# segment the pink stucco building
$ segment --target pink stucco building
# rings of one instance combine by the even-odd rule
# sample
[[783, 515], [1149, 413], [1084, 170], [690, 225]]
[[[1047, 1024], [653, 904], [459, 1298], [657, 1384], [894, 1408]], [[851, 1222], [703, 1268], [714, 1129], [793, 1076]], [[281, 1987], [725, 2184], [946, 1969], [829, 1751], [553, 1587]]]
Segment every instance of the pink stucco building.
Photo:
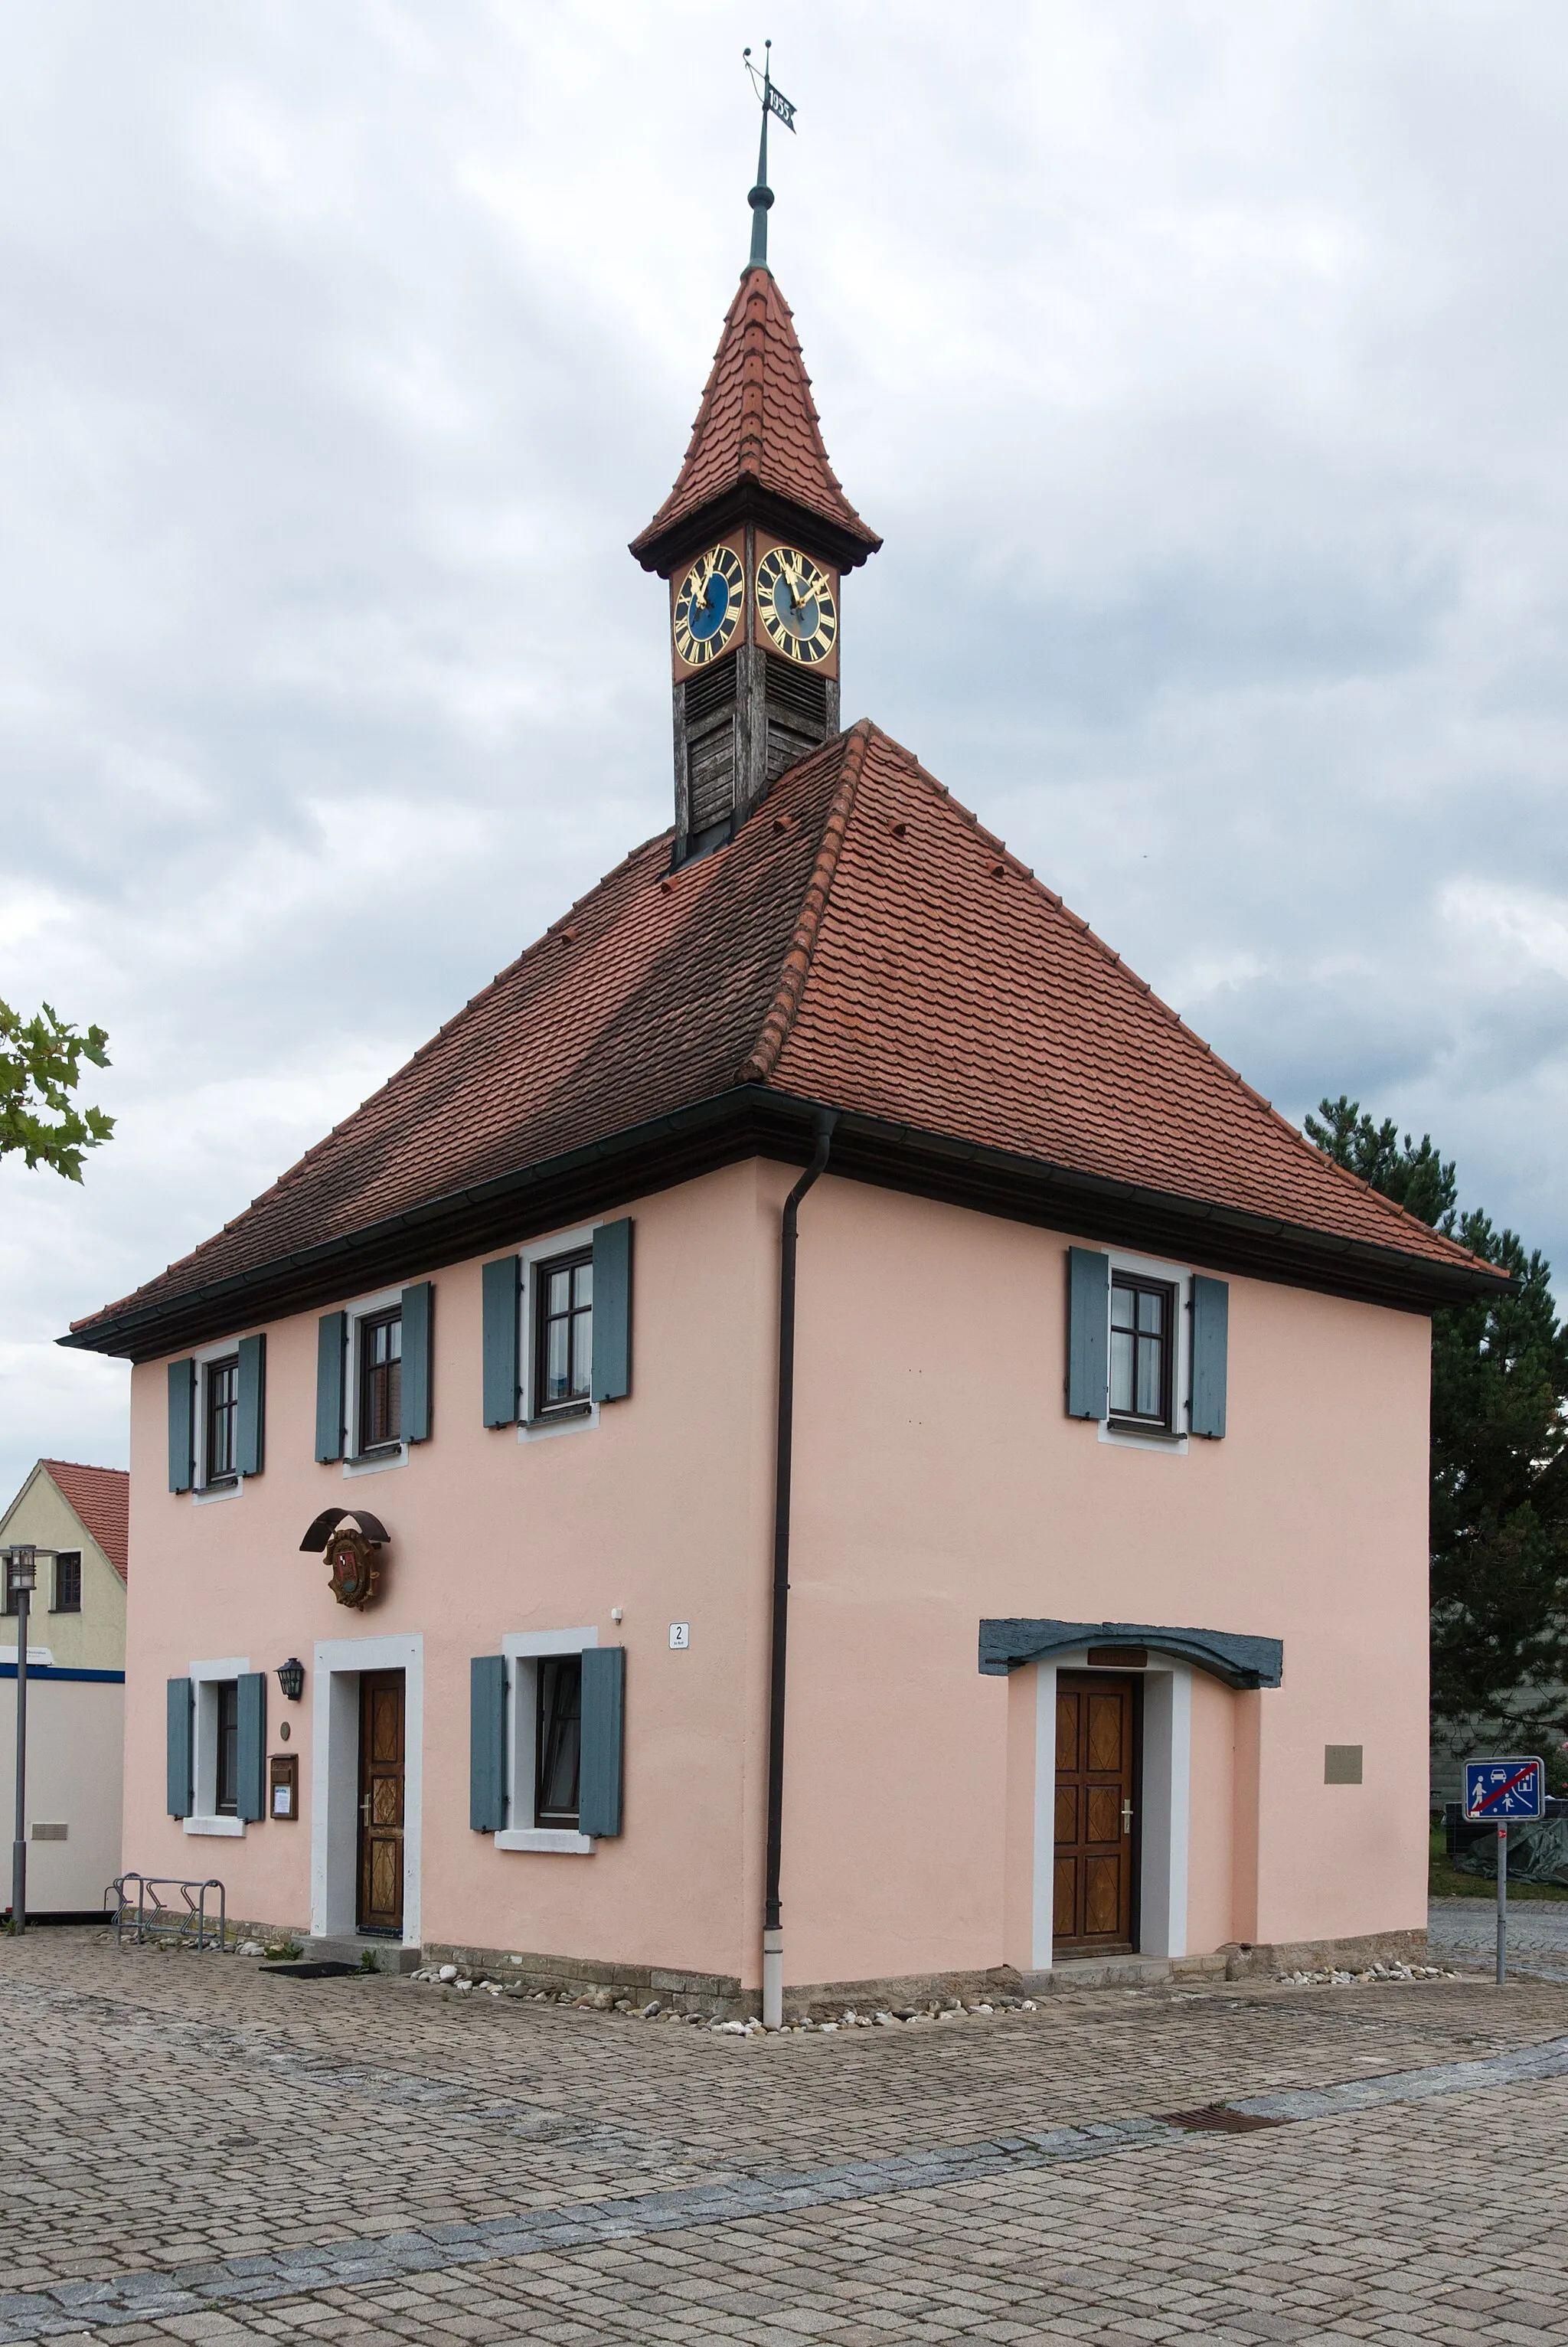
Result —
[[1428, 1313], [1498, 1276], [1320, 1157], [892, 739], [867, 723], [839, 730], [838, 641], [845, 579], [878, 545], [830, 471], [788, 309], [763, 261], [743, 275], [677, 487], [632, 550], [670, 585], [676, 822], [611, 872], [374, 1096], [216, 1237], [67, 1339], [135, 1361], [124, 1859], [149, 1873], [222, 1877], [232, 1913], [329, 1940], [520, 1954], [540, 1979], [602, 1979], [696, 2003], [1019, 1975], [1107, 1956], [1184, 1957], [1419, 1935], [1425, 1922]]

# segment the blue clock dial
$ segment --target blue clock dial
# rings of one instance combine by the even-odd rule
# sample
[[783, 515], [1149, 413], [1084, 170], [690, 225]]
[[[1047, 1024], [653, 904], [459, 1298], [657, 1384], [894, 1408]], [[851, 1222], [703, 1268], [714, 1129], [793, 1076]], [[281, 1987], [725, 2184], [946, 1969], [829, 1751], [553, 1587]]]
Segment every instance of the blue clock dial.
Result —
[[836, 607], [830, 575], [804, 553], [790, 548], [774, 548], [765, 554], [758, 565], [756, 577], [757, 609], [769, 639], [782, 652], [808, 666], [823, 660], [832, 651], [836, 638]]
[[739, 557], [731, 547], [718, 546], [698, 559], [682, 582], [675, 598], [672, 630], [677, 656], [689, 667], [703, 666], [723, 653], [733, 640], [743, 609], [744, 572]]

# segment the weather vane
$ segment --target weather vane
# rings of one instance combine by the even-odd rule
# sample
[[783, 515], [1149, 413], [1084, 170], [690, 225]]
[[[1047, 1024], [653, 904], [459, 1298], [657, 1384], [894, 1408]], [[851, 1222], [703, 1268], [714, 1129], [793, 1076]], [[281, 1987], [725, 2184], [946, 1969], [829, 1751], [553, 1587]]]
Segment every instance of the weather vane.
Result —
[[771, 38], [764, 43], [764, 65], [761, 77], [751, 61], [752, 52], [748, 46], [743, 52], [744, 62], [762, 107], [762, 118], [757, 180], [747, 197], [753, 212], [752, 243], [748, 268], [767, 267], [767, 213], [774, 199], [767, 182], [767, 141], [769, 116], [774, 115], [794, 133], [795, 108], [771, 82]]

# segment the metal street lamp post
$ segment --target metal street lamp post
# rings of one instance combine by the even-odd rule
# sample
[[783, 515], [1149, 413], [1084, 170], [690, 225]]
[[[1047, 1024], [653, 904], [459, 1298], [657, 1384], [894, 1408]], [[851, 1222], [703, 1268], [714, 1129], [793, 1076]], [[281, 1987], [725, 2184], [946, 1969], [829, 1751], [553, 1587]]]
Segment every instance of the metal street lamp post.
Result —
[[26, 1881], [26, 1799], [27, 1650], [31, 1597], [36, 1584], [37, 1550], [33, 1544], [14, 1546], [5, 1553], [6, 1589], [14, 1605], [17, 1624], [15, 1795], [12, 1877], [12, 1913], [14, 1932], [19, 1936], [25, 1932]]

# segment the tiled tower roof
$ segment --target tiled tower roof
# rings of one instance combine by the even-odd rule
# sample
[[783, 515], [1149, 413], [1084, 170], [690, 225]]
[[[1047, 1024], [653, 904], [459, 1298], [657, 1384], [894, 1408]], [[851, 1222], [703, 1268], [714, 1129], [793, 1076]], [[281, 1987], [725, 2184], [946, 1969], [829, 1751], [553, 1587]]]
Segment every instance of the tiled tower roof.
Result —
[[744, 272], [726, 320], [681, 472], [667, 499], [630, 548], [647, 569], [668, 569], [707, 535], [715, 535], [739, 518], [758, 518], [786, 527], [804, 515], [828, 533], [822, 550], [847, 569], [865, 560], [882, 543], [849, 504], [829, 463], [790, 308], [767, 267], [752, 267]]
[[979, 1203], [1090, 1235], [1117, 1214], [1199, 1261], [1419, 1305], [1493, 1286], [1501, 1276], [1325, 1157], [1238, 1076], [890, 737], [864, 722], [786, 772], [728, 846], [671, 873], [668, 833], [634, 852], [439, 1031], [402, 1070], [221, 1232], [124, 1301], [75, 1325], [73, 1343], [149, 1353], [197, 1297], [216, 1329], [246, 1326], [274, 1298], [343, 1295], [371, 1284], [361, 1265], [425, 1266], [514, 1237], [545, 1174], [627, 1197], [683, 1174], [648, 1158], [656, 1137], [727, 1114], [732, 1136], [707, 1161], [789, 1152], [787, 1114], [812, 1102], [842, 1112], [834, 1168], [950, 1195], [961, 1174]]

